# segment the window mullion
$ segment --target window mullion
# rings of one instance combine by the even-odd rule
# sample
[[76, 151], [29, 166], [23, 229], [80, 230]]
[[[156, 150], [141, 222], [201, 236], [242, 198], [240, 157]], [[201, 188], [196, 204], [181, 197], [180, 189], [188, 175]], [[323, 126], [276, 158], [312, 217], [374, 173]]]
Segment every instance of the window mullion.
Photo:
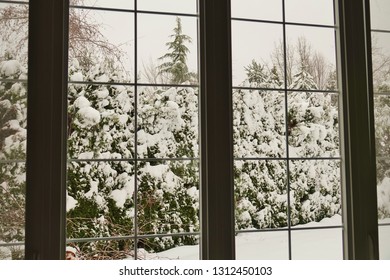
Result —
[[234, 226], [234, 198], [233, 175], [233, 133], [232, 110], [232, 82], [231, 59], [231, 35], [230, 0], [211, 1], [200, 0], [200, 69], [201, 91], [200, 98], [201, 110], [201, 198], [202, 202], [201, 211], [202, 226], [201, 259], [235, 259]]
[[38, 0], [30, 1], [29, 34], [29, 70], [28, 89], [29, 93], [28, 104], [27, 164], [26, 203], [26, 259], [65, 259], [65, 224], [66, 209], [65, 205], [66, 189], [66, 142], [67, 120], [67, 100], [66, 96], [67, 80], [67, 54], [68, 34], [67, 30], [68, 22], [69, 5], [68, 0], [51, 1]]
[[376, 177], [375, 146], [371, 64], [370, 29], [369, 13], [368, 9], [369, 5], [368, 0], [353, 1], [349, 0], [338, 0], [335, 5], [338, 9], [336, 18], [340, 33], [340, 50], [339, 54], [341, 63], [343, 98], [343, 138], [345, 165], [343, 169], [343, 185], [344, 189], [343, 198], [344, 242], [344, 258], [349, 259], [378, 259], [378, 239]]

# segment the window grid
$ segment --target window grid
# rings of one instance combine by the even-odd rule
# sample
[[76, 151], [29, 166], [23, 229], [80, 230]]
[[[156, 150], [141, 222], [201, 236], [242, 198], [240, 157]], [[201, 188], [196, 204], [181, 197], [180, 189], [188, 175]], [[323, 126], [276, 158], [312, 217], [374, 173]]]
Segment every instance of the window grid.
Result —
[[[68, 80], [68, 85], [84, 85], [117, 86], [133, 86], [134, 94], [134, 158], [108, 159], [103, 158], [83, 159], [68, 158], [68, 163], [75, 162], [81, 163], [86, 162], [103, 162], [107, 163], [114, 162], [130, 162], [134, 164], [134, 207], [135, 211], [133, 219], [134, 221], [133, 234], [128, 236], [93, 237], [89, 238], [67, 238], [66, 243], [71, 244], [83, 243], [100, 241], [133, 240], [134, 244], [134, 255], [132, 256], [135, 260], [142, 259], [139, 255], [138, 245], [138, 241], [142, 239], [151, 238], [190, 236], [200, 236], [199, 232], [162, 233], [150, 234], [139, 234], [138, 216], [139, 204], [138, 198], [139, 186], [139, 178], [138, 171], [140, 170], [139, 164], [143, 162], [200, 162], [200, 157], [170, 158], [140, 158], [138, 154], [138, 135], [137, 131], [138, 127], [138, 110], [140, 95], [140, 87], [158, 87], [164, 89], [168, 89], [173, 87], [178, 88], [192, 88], [199, 89], [199, 84], [179, 84], [149, 83], [139, 82], [137, 75], [139, 69], [138, 64], [138, 30], [139, 28], [138, 15], [145, 14], [194, 18], [198, 18], [198, 14], [193, 14], [173, 12], [165, 12], [142, 10], [138, 10], [138, 0], [134, 0], [134, 9], [125, 9], [104, 7], [82, 6], [70, 5], [69, 9], [75, 9], [92, 10], [108, 12], [120, 12], [134, 14], [134, 62], [131, 63], [134, 67], [134, 82], [118, 82], [72, 81]], [[193, 40], [197, 43], [197, 37]]]
[[[339, 85], [337, 86], [337, 90], [328, 90], [324, 89], [312, 90], [305, 90], [289, 88], [287, 68], [287, 32], [287, 26], [296, 26], [329, 29], [334, 30], [336, 35], [336, 25], [326, 25], [313, 23], [308, 23], [292, 22], [286, 21], [286, 0], [282, 0], [282, 21], [272, 20], [266, 20], [237, 17], [231, 17], [232, 22], [244, 22], [263, 23], [281, 25], [283, 30], [282, 30], [284, 73], [283, 82], [285, 83], [279, 88], [267, 88], [247, 86], [241, 86], [233, 85], [233, 92], [238, 90], [261, 91], [272, 91], [284, 93], [284, 103], [285, 138], [285, 157], [234, 157], [234, 161], [284, 161], [286, 166], [287, 204], [287, 228], [263, 228], [251, 230], [236, 230], [236, 233], [248, 233], [271, 232], [288, 232], [288, 257], [290, 260], [294, 258], [292, 244], [292, 232], [307, 230], [341, 229], [343, 229], [343, 225], [329, 226], [309, 227], [301, 228], [293, 227], [291, 221], [291, 177], [290, 179], [291, 171], [290, 165], [294, 161], [312, 161], [314, 160], [323, 161], [327, 160], [332, 161], [341, 162], [341, 156], [329, 157], [323, 157], [319, 156], [313, 157], [295, 157], [290, 155], [290, 146], [288, 128], [289, 94], [293, 92], [303, 92], [323, 95], [324, 94], [335, 94], [336, 96], [340, 94]], [[338, 119], [340, 119], [340, 106], [338, 106]], [[341, 183], [341, 174], [339, 171], [340, 177], [340, 185]], [[238, 188], [237, 184], [234, 188]]]
[[[17, 164], [22, 164], [26, 165], [26, 158], [22, 159], [10, 159], [12, 160], [4, 159], [0, 159], [0, 165]], [[29, 5], [28, 1], [14, 1], [0, 0], [0, 5], [3, 4], [10, 4], [10, 6], [17, 6], [24, 5], [28, 6]], [[17, 241], [15, 242], [5, 243], [0, 242], [0, 248], [3, 247], [5, 248], [10, 247], [18, 246], [19, 247], [23, 247], [25, 244], [24, 240], [19, 242]], [[0, 78], [0, 83], [17, 83], [26, 84], [28, 80], [26, 79], [16, 79]], [[26, 93], [27, 97], [28, 93]], [[25, 238], [24, 236], [23, 239]], [[23, 254], [24, 256], [24, 251]]]

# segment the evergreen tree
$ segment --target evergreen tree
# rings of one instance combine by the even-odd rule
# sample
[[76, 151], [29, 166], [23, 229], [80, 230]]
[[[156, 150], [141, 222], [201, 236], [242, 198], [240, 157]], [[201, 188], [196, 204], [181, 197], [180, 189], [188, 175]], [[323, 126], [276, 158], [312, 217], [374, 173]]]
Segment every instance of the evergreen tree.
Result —
[[166, 43], [169, 52], [158, 59], [163, 61], [161, 65], [159, 65], [159, 75], [167, 75], [167, 76], [171, 84], [180, 84], [184, 82], [194, 80], [197, 76], [193, 73], [189, 72], [187, 64], [187, 57], [189, 50], [185, 43], [191, 43], [192, 41], [191, 37], [187, 35], [183, 34], [181, 20], [178, 16], [176, 19], [176, 26], [173, 30], [174, 34], [170, 35], [171, 41]]
[[253, 84], [257, 87], [264, 87], [267, 82], [267, 76], [264, 69], [264, 66], [257, 62], [253, 59], [250, 64], [246, 67], [244, 67], [244, 68], [246, 72], [247, 78], [250, 84]]

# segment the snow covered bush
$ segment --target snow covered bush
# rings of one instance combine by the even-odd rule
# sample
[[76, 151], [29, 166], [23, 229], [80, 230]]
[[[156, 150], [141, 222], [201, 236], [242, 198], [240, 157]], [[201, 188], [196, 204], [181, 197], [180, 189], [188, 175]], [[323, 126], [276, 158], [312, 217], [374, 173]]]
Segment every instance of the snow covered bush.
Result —
[[[198, 127], [197, 102], [197, 91], [188, 87], [163, 89], [143, 88], [138, 93], [138, 109], [136, 113], [134, 103], [134, 91], [133, 87], [70, 83], [68, 95], [69, 104], [68, 109], [68, 156], [76, 161], [69, 162], [68, 175], [68, 237], [72, 238], [133, 235], [136, 228], [139, 234], [194, 232], [199, 230], [199, 219], [198, 164], [197, 160], [166, 161], [156, 160], [166, 158], [192, 158], [198, 155], [197, 131]], [[80, 81], [101, 80], [103, 76], [106, 83], [113, 79], [106, 70], [96, 69], [86, 72], [78, 66], [77, 60], [72, 62], [70, 74], [71, 80]], [[147, 241], [147, 249], [155, 251], [160, 251], [181, 244], [188, 245], [197, 243], [196, 237], [157, 239]], [[137, 131], [137, 157], [144, 160], [135, 162], [135, 131]], [[137, 193], [135, 193], [135, 176], [137, 176]], [[138, 125], [135, 129], [135, 114], [137, 114]], [[133, 224], [137, 214], [137, 227]], [[134, 208], [137, 200], [137, 212]]]
[[[337, 98], [328, 93], [310, 93], [309, 91], [318, 89], [312, 77], [303, 67], [294, 77], [291, 89], [298, 90], [287, 93], [288, 102], [287, 118], [285, 118], [285, 96], [283, 92], [267, 90], [236, 90], [233, 94], [234, 149], [235, 157], [242, 159], [247, 158], [252, 160], [239, 160], [235, 162], [236, 229], [285, 227], [288, 223], [287, 208], [290, 199], [290, 216], [292, 225], [307, 223], [313, 221], [319, 221], [326, 217], [330, 217], [340, 213], [340, 172], [338, 160], [309, 160], [314, 157], [339, 157], [338, 115]], [[278, 88], [281, 84], [273, 69], [268, 74], [259, 64], [252, 62], [251, 67], [247, 67], [248, 75], [248, 85], [266, 88]], [[289, 162], [290, 168], [290, 178], [287, 177], [287, 161], [279, 158], [286, 158], [286, 137], [288, 137], [290, 158], [307, 158], [307, 160], [293, 160]], [[287, 178], [290, 185], [290, 198], [287, 197]]]

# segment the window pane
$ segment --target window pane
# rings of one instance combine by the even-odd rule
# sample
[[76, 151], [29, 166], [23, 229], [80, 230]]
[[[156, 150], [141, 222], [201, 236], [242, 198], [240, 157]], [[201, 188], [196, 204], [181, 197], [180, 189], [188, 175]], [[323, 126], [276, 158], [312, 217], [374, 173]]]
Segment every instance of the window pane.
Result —
[[147, 159], [158, 158], [193, 158], [199, 156], [198, 133], [199, 128], [198, 123], [198, 88], [184, 87], [173, 87], [169, 88], [153, 87], [139, 87], [138, 94], [137, 151], [138, 157]]
[[134, 239], [125, 239], [123, 240], [105, 240], [90, 242], [71, 242], [67, 244], [66, 250], [66, 254], [65, 259], [68, 260], [128, 260], [134, 260]]
[[371, 25], [372, 29], [389, 30], [390, 30], [390, 21], [388, 20], [388, 16], [390, 12], [390, 2], [387, 0], [370, 0], [371, 21]]
[[282, 20], [282, 0], [231, 0], [231, 13], [233, 18], [243, 18], [263, 20], [280, 21]]
[[[0, 163], [0, 245], [0, 259], [24, 259], [24, 246], [16, 245], [12, 245], [16, 243], [24, 242], [25, 230], [25, 182], [26, 170], [25, 163], [8, 163], [6, 164]], [[7, 245], [7, 247], [3, 247], [2, 245]]]
[[294, 230], [291, 232], [292, 252], [292, 259], [297, 260], [342, 260], [343, 258], [342, 228], [337, 228], [335, 229], [328, 229], [306, 230]]
[[134, 198], [135, 186], [134, 163], [125, 161], [115, 162], [101, 161], [103, 162], [69, 162], [68, 167], [67, 198], [67, 238], [74, 238], [108, 237], [115, 236], [131, 236], [134, 232], [134, 224], [135, 206]]
[[390, 250], [387, 250], [387, 248], [390, 248], [390, 219], [388, 219], [386, 220], [387, 226], [379, 226], [379, 237], [380, 259], [383, 260], [390, 260]]
[[286, 227], [288, 224], [288, 218], [287, 214], [288, 204], [286, 166], [286, 162], [281, 160], [271, 160], [267, 161], [235, 161], [234, 165], [235, 169], [235, 200], [236, 230], [272, 228]]
[[[301, 157], [305, 158], [318, 157], [339, 157], [339, 144], [338, 95], [334, 94], [302, 92], [292, 92], [288, 94], [288, 129], [289, 149], [290, 157]], [[310, 79], [304, 81], [308, 76], [302, 73], [302, 83], [310, 82]]]
[[168, 236], [164, 236], [152, 238], [139, 238], [137, 244], [138, 250], [138, 254], [137, 258], [143, 260], [199, 260], [199, 245], [195, 245], [199, 243], [199, 235], [180, 235], [172, 236], [166, 235]]
[[286, 10], [286, 21], [289, 22], [308, 23], [315, 24], [330, 25], [334, 25], [334, 13], [333, 0], [285, 0]]
[[[138, 184], [137, 203], [138, 235], [155, 234], [190, 233], [199, 231], [200, 222], [199, 219], [199, 161], [183, 161], [160, 161], [140, 162], [138, 168], [137, 180]], [[160, 251], [166, 248], [161, 244], [155, 244], [155, 250]], [[193, 243], [189, 243], [184, 245], [193, 245]]]
[[[0, 80], [0, 160], [26, 160], [27, 125], [27, 86], [26, 82]], [[17, 60], [7, 60], [0, 63], [3, 69], [8, 69], [8, 67], [18, 66], [23, 67]], [[24, 69], [20, 69], [16, 71], [24, 71]], [[25, 74], [20, 75], [27, 75], [26, 71]]]
[[390, 59], [390, 33], [372, 32], [372, 53], [373, 71], [373, 75], [374, 91], [377, 93], [390, 93], [390, 85], [389, 81], [390, 79], [388, 69], [389, 71]]
[[106, 83], [113, 82], [129, 82], [134, 80], [134, 16], [132, 12], [101, 11], [75, 8], [71, 8], [69, 18], [69, 81], [76, 82], [90, 81]]
[[287, 80], [290, 89], [296, 89], [315, 90], [319, 89], [324, 90], [337, 90], [336, 59], [335, 30], [332, 28], [322, 28], [295, 26], [286, 26], [287, 41]]
[[197, 18], [193, 17], [184, 17], [160, 15], [138, 14], [138, 39], [137, 43], [138, 57], [137, 56], [138, 78], [140, 83], [159, 84], [180, 84], [184, 83], [197, 84], [198, 77], [197, 40]]
[[234, 147], [234, 157], [239, 158], [270, 158], [285, 157], [286, 153], [285, 118], [285, 94], [282, 92], [264, 91], [234, 90], [233, 95], [233, 115]]
[[281, 88], [284, 83], [284, 63], [283, 56], [284, 50], [282, 42], [283, 34], [282, 25], [276, 24], [271, 24], [233, 20], [232, 23], [232, 52], [233, 86], [245, 86], [261, 88]]
[[274, 232], [267, 232], [245, 233], [237, 233], [235, 240], [237, 249], [236, 256], [237, 260], [288, 260], [288, 231], [276, 231]]
[[341, 191], [340, 168], [340, 161], [336, 160], [309, 160], [305, 161], [290, 161], [290, 185], [291, 225], [306, 224], [311, 227], [316, 227], [321, 226], [320, 220], [324, 223], [328, 222], [332, 225], [341, 225]]
[[78, 84], [69, 84], [68, 89], [68, 157], [72, 159], [129, 159], [134, 158], [134, 135], [135, 123], [134, 116], [135, 112], [134, 103], [134, 87], [120, 85]]

